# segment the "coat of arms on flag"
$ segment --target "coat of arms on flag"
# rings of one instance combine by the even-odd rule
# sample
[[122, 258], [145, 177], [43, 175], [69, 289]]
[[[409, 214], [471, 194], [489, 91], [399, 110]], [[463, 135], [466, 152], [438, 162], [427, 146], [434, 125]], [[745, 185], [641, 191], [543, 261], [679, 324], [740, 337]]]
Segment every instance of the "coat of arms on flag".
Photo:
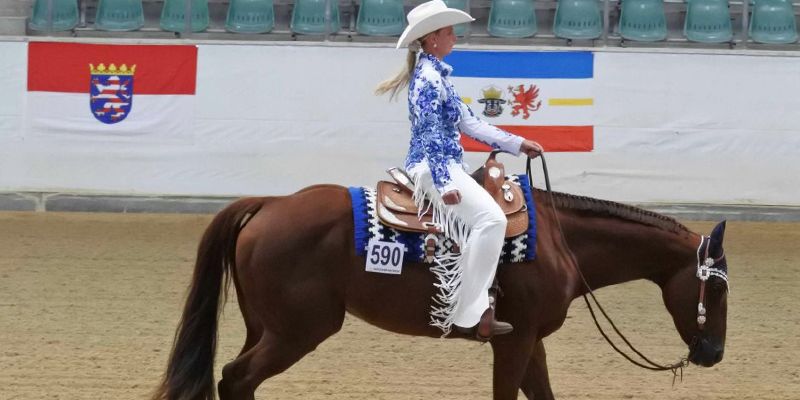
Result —
[[503, 92], [500, 89], [493, 86], [489, 86], [481, 90], [484, 97], [478, 100], [479, 103], [486, 104], [482, 115], [492, 118], [499, 116], [503, 113], [503, 109], [502, 105], [506, 103], [507, 101], [501, 97]]
[[107, 67], [103, 64], [99, 64], [96, 68], [93, 64], [89, 64], [91, 73], [90, 88], [90, 104], [91, 112], [97, 120], [107, 124], [112, 124], [120, 122], [126, 118], [131, 111], [133, 99], [133, 81], [136, 65], [133, 65], [130, 69], [124, 64], [118, 68], [114, 63]]
[[539, 93], [539, 88], [534, 85], [529, 85], [529, 89], [525, 89], [524, 85], [520, 84], [515, 87], [513, 86], [509, 86], [508, 90], [513, 97], [512, 106], [513, 106], [511, 114], [513, 116], [521, 115], [523, 119], [529, 119], [531, 112], [538, 111], [541, 107], [541, 100], [538, 99]]

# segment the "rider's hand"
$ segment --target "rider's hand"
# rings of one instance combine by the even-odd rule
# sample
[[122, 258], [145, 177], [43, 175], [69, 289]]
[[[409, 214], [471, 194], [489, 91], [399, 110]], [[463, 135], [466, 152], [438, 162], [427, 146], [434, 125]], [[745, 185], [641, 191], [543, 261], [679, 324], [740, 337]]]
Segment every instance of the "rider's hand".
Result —
[[445, 204], [450, 205], [454, 205], [460, 203], [461, 199], [460, 191], [456, 190], [451, 190], [441, 195], [442, 199], [442, 200]]
[[520, 151], [525, 154], [531, 158], [535, 158], [542, 154], [544, 150], [540, 144], [534, 141], [525, 139], [520, 147]]

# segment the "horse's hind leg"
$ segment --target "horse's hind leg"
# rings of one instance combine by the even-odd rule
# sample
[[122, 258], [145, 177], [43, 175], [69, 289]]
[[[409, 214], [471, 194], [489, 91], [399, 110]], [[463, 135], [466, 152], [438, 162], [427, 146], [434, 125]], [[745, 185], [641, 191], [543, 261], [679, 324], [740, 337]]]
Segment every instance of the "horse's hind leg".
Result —
[[286, 370], [313, 349], [275, 337], [265, 335], [259, 342], [237, 358], [225, 366], [222, 371], [222, 379], [219, 383], [218, 389], [221, 400], [240, 400], [253, 399], [256, 388], [265, 380]]
[[[248, 328], [248, 343], [255, 337], [257, 342], [233, 361], [227, 364], [222, 371], [222, 378], [218, 386], [220, 400], [254, 399], [254, 392], [263, 381], [284, 371], [314, 349], [323, 341], [338, 331], [343, 323], [345, 311], [343, 303], [337, 304], [330, 291], [317, 287], [314, 291], [307, 287], [303, 297], [295, 297], [271, 298], [263, 304], [270, 304], [271, 313], [247, 316], [253, 320]], [[260, 335], [254, 330], [255, 326], [262, 327]], [[249, 306], [248, 313], [253, 309]]]
[[342, 188], [333, 196], [325, 196], [325, 204], [330, 210], [312, 218], [308, 211], [321, 194], [311, 190], [287, 197], [275, 199], [259, 211], [241, 231], [237, 241], [235, 274], [238, 295], [249, 333], [242, 354], [223, 368], [218, 390], [222, 400], [253, 399], [255, 391], [263, 381], [286, 370], [341, 328], [345, 313], [345, 278], [341, 273], [347, 269], [352, 245], [346, 240], [352, 236], [351, 216], [348, 192]]
[[235, 270], [233, 280], [236, 290], [237, 300], [244, 322], [246, 330], [246, 337], [245, 342], [237, 357], [242, 355], [253, 347], [261, 338], [260, 326], [254, 319], [252, 311], [248, 311], [246, 305], [246, 299], [243, 298], [241, 286], [235, 276]]
[[[306, 326], [283, 334], [276, 334], [266, 330], [257, 343], [223, 368], [222, 373], [222, 379], [219, 383], [218, 389], [221, 400], [254, 399], [254, 393], [256, 389], [263, 381], [284, 371], [290, 367], [304, 356], [315, 349], [321, 342], [337, 331], [341, 325], [341, 321], [337, 328], [329, 331], [321, 331], [318, 327], [315, 335], [312, 331], [314, 328]], [[344, 314], [344, 309], [340, 314], [343, 322]]]

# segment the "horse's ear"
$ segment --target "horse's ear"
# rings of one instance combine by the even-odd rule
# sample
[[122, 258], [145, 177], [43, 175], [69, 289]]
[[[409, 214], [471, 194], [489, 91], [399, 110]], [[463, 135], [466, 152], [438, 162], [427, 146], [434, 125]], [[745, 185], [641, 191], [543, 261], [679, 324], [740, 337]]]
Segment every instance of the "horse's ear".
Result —
[[726, 220], [724, 220], [716, 225], [712, 232], [710, 236], [711, 239], [709, 251], [711, 255], [718, 257], [722, 252], [722, 244], [724, 239], [724, 235], [726, 226]]

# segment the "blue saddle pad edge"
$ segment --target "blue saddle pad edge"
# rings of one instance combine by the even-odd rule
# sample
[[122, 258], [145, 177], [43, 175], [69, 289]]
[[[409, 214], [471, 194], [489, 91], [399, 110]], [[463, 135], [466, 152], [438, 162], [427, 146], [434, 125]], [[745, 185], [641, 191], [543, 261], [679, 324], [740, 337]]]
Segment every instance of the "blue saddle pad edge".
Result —
[[532, 260], [536, 258], [537, 229], [536, 228], [536, 212], [535, 203], [533, 197], [532, 189], [530, 185], [528, 176], [524, 174], [517, 175], [520, 186], [521, 187], [525, 197], [529, 222], [527, 234], [528, 236], [527, 241], [526, 260]]

